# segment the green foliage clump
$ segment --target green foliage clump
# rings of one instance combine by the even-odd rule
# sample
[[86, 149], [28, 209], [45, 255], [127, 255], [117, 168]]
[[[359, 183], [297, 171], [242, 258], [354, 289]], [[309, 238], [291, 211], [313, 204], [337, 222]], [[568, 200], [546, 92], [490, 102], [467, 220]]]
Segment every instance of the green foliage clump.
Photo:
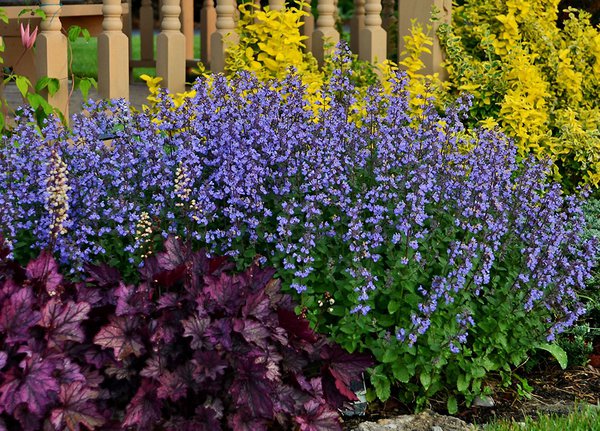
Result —
[[539, 157], [549, 157], [556, 163], [555, 174], [569, 189], [583, 183], [597, 187], [600, 183], [600, 32], [591, 25], [588, 12], [571, 10], [562, 30], [557, 24], [559, 0], [544, 1], [540, 0], [489, 0], [481, 1], [468, 0], [454, 9], [452, 25], [440, 27], [440, 36], [447, 53], [447, 66], [453, 91], [468, 91], [475, 95], [471, 112], [473, 121], [489, 126], [497, 124], [510, 136], [514, 138], [521, 156], [532, 153]]

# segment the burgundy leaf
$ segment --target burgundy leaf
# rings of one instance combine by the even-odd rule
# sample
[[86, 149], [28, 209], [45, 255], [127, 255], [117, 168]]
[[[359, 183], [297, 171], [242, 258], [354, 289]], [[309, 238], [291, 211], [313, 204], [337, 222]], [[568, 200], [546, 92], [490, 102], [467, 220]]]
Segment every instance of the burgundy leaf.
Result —
[[0, 431], [8, 431], [8, 429], [5, 422], [1, 417], [0, 419]]
[[61, 353], [56, 355], [57, 367], [55, 375], [60, 385], [66, 384], [78, 381], [81, 382], [86, 382], [86, 377], [82, 372], [80, 366], [72, 361], [68, 357]]
[[4, 302], [0, 315], [0, 332], [6, 333], [6, 343], [13, 344], [26, 341], [30, 338], [29, 329], [38, 323], [40, 319], [40, 313], [34, 310], [35, 299], [32, 289], [28, 287], [24, 287], [16, 292]]
[[84, 335], [81, 324], [86, 318], [91, 308], [90, 304], [83, 302], [75, 303], [71, 301], [64, 303], [52, 297], [46, 304], [42, 310], [42, 314], [40, 322], [41, 326], [47, 328], [47, 335], [50, 347], [57, 346], [62, 346], [67, 341], [71, 341], [84, 342]]
[[351, 354], [345, 351], [337, 344], [325, 345], [321, 348], [320, 356], [323, 362], [323, 389], [325, 397], [330, 404], [338, 408], [347, 400], [357, 400], [356, 396], [350, 387], [351, 383], [361, 379], [361, 374], [369, 367], [373, 365], [373, 360], [368, 354]]
[[198, 382], [201, 383], [207, 379], [215, 380], [218, 376], [223, 375], [229, 366], [228, 362], [221, 358], [221, 356], [216, 351], [206, 351], [204, 352], [195, 352], [193, 361], [196, 365], [196, 377], [198, 378]]
[[123, 428], [130, 427], [134, 427], [139, 430], [151, 429], [162, 419], [161, 409], [162, 405], [162, 401], [157, 398], [156, 393], [157, 386], [147, 379], [142, 379], [142, 383], [132, 400], [126, 408], [126, 414], [122, 424]]
[[247, 289], [243, 289], [240, 276], [233, 276], [223, 273], [218, 276], [205, 276], [205, 291], [211, 299], [219, 305], [220, 310], [231, 316], [237, 315], [241, 306], [244, 301], [244, 294]]
[[146, 361], [146, 365], [140, 373], [141, 376], [146, 377], [157, 379], [166, 369], [167, 359], [159, 352], [150, 358]]
[[246, 272], [246, 274], [250, 277], [252, 290], [255, 291], [259, 289], [264, 289], [266, 285], [272, 281], [276, 271], [274, 268], [262, 268], [258, 265], [250, 266]]
[[277, 312], [279, 323], [285, 330], [296, 337], [309, 343], [314, 343], [317, 341], [317, 337], [313, 330], [311, 329], [308, 321], [295, 314], [292, 310], [282, 308], [278, 308]]
[[295, 420], [299, 427], [300, 431], [341, 431], [342, 429], [339, 419], [339, 414], [336, 412], [328, 408], [326, 404], [321, 404], [315, 400], [311, 400], [304, 404], [306, 413], [301, 416], [296, 416]]
[[90, 288], [83, 283], [77, 283], [76, 287], [77, 295], [77, 300], [80, 302], [86, 302], [93, 306], [97, 307], [111, 303], [112, 303], [112, 297], [110, 301], [108, 297], [100, 288], [95, 286]]
[[101, 287], [109, 287], [116, 286], [119, 282], [121, 280], [121, 276], [118, 270], [103, 263], [97, 266], [95, 265], [86, 265], [85, 269], [89, 276], [90, 281], [94, 281]]
[[8, 356], [6, 352], [2, 351], [0, 351], [0, 369], [4, 368], [7, 362], [8, 358]]
[[261, 291], [248, 295], [246, 302], [242, 308], [242, 313], [243, 317], [247, 318], [250, 316], [257, 318], [259, 320], [263, 321], [267, 316], [271, 315], [270, 304], [269, 299], [263, 291]]
[[271, 331], [263, 323], [252, 320], [247, 320], [235, 319], [234, 322], [233, 330], [241, 334], [247, 342], [251, 343], [263, 348], [266, 348], [268, 344], [268, 338], [271, 334]]
[[84, 382], [73, 382], [61, 386], [58, 396], [61, 406], [52, 410], [50, 420], [56, 429], [67, 429], [70, 431], [80, 431], [80, 424], [91, 430], [101, 426], [105, 423], [105, 419], [100, 415], [93, 401], [98, 397], [98, 391], [88, 388]]
[[180, 302], [181, 298], [177, 293], [172, 292], [168, 292], [159, 297], [157, 309], [161, 310], [167, 308], [175, 308], [181, 306]]
[[137, 287], [120, 282], [118, 287], [115, 291], [115, 295], [117, 299], [117, 304], [115, 314], [118, 316], [141, 314], [146, 315], [150, 314], [153, 307], [151, 301], [151, 296], [152, 294], [148, 287], [144, 284]]
[[48, 407], [53, 401], [59, 389], [58, 381], [53, 375], [57, 365], [52, 361], [34, 355], [34, 356], [27, 358], [21, 364], [22, 370], [11, 369], [11, 371], [5, 375], [5, 380], [3, 384], [0, 388], [0, 410], [5, 409], [10, 415], [14, 412], [18, 405], [22, 403], [26, 404], [29, 411], [37, 415], [43, 415]]
[[267, 431], [268, 427], [265, 420], [256, 418], [246, 412], [242, 411], [237, 411], [233, 416], [229, 418], [228, 423], [230, 427], [233, 431]]
[[183, 245], [182, 241], [170, 234], [164, 243], [165, 252], [157, 253], [158, 261], [161, 269], [171, 271], [179, 267], [188, 260], [190, 251], [187, 247]]
[[43, 250], [38, 258], [30, 261], [27, 266], [26, 273], [28, 278], [42, 284], [50, 296], [55, 296], [58, 292], [58, 288], [64, 277], [58, 273], [58, 266], [55, 260], [49, 251]]
[[206, 336], [211, 343], [218, 348], [222, 348], [230, 352], [233, 346], [231, 336], [232, 329], [232, 325], [230, 320], [225, 318], [217, 320], [210, 324], [206, 331]]
[[18, 405], [13, 414], [14, 418], [18, 420], [19, 424], [20, 424], [19, 431], [36, 431], [40, 430], [41, 426], [42, 416], [31, 412], [26, 404]]
[[264, 364], [258, 363], [254, 355], [249, 355], [239, 359], [237, 364], [235, 377], [231, 387], [231, 394], [235, 401], [238, 408], [248, 408], [253, 417], [258, 417], [268, 419], [273, 419], [273, 406], [272, 391], [266, 376], [267, 370]]
[[336, 377], [349, 386], [351, 382], [356, 381], [361, 379], [361, 375], [367, 368], [372, 366], [374, 362], [371, 356], [367, 354], [353, 353], [352, 355], [343, 349], [337, 344], [329, 344], [322, 347], [320, 355], [325, 365], [331, 370], [335, 371]]
[[160, 385], [157, 390], [157, 397], [160, 399], [169, 399], [174, 402], [186, 396], [187, 395], [188, 385], [177, 373], [172, 373], [168, 371], [164, 371], [158, 378]]
[[199, 318], [195, 316], [181, 322], [184, 329], [183, 337], [193, 337], [190, 345], [193, 349], [198, 349], [202, 348], [203, 344], [203, 339], [206, 334], [206, 330], [210, 324], [210, 320], [206, 318]]
[[139, 357], [145, 350], [141, 341], [141, 337], [139, 333], [140, 327], [140, 322], [138, 318], [134, 316], [125, 316], [117, 317], [111, 316], [110, 323], [104, 326], [94, 338], [94, 343], [104, 348], [112, 348], [117, 359], [122, 360], [128, 356], [133, 355]]

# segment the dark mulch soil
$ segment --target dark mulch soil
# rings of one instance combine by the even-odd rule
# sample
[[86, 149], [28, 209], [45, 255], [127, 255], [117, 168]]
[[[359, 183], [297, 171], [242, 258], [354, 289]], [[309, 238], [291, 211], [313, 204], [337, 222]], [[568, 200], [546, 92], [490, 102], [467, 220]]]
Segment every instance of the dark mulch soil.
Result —
[[[593, 358], [588, 366], [572, 367], [563, 370], [552, 362], [541, 364], [529, 371], [518, 370], [517, 374], [526, 381], [533, 388], [530, 399], [519, 397], [516, 384], [512, 387], [504, 388], [492, 380], [488, 383], [494, 391], [493, 399], [496, 404], [492, 407], [465, 407], [455, 416], [468, 423], [477, 424], [483, 424], [499, 420], [509, 420], [521, 421], [527, 416], [535, 418], [541, 414], [566, 414], [573, 410], [575, 405], [586, 403], [600, 406], [600, 369], [593, 365], [600, 366]], [[360, 422], [371, 421], [375, 422], [380, 419], [413, 413], [411, 407], [390, 399], [387, 403], [370, 403], [365, 416], [346, 418], [344, 422], [344, 430], [354, 430]], [[445, 403], [432, 400], [430, 408], [440, 414], [448, 414], [445, 410]], [[600, 343], [597, 348], [600, 355]]]

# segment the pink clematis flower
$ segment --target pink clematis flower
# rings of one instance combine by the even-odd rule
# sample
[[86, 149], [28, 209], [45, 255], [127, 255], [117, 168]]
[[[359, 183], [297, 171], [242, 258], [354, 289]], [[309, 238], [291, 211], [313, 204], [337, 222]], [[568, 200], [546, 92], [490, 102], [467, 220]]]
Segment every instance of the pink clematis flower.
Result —
[[21, 38], [22, 44], [27, 50], [32, 48], [35, 42], [37, 36], [38, 30], [37, 25], [31, 34], [29, 23], [24, 27], [22, 22], [20, 28]]

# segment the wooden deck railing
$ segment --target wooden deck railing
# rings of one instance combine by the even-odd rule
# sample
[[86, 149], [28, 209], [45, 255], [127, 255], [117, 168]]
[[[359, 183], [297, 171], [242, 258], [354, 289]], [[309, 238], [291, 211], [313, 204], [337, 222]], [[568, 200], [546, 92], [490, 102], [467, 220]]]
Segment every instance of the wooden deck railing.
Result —
[[[128, 98], [130, 67], [156, 65], [157, 75], [162, 76], [164, 86], [174, 93], [184, 91], [186, 61], [201, 61], [210, 69], [217, 72], [224, 71], [226, 45], [237, 42], [236, 25], [236, 0], [203, 0], [200, 15], [201, 49], [199, 59], [195, 59], [194, 40], [194, 0], [160, 0], [160, 32], [157, 39], [156, 59], [153, 54], [154, 14], [152, 0], [141, 0], [140, 13], [141, 60], [131, 60], [128, 37], [131, 27], [130, 0], [82, 0], [80, 5], [69, 4], [61, 5], [59, 0], [39, 0], [39, 7], [45, 11], [47, 18], [41, 22], [34, 62], [37, 76], [47, 76], [58, 79], [60, 83], [67, 83], [67, 41], [61, 29], [67, 20], [89, 28], [98, 35], [99, 95], [108, 98], [121, 97]], [[404, 50], [403, 37], [409, 33], [411, 20], [416, 19], [425, 25], [434, 6], [442, 12], [442, 21], [450, 19], [451, 0], [354, 0], [355, 12], [350, 24], [351, 34], [351, 49], [363, 60], [378, 62], [387, 58], [390, 47], [386, 33], [397, 24], [398, 34], [398, 53]], [[321, 64], [328, 45], [340, 40], [335, 25], [338, 0], [317, 0], [318, 19], [314, 20], [308, 6], [302, 33], [310, 38], [305, 43]], [[427, 72], [441, 72], [442, 52], [436, 39], [430, 56], [425, 60]], [[23, 6], [4, 7], [13, 23], [0, 28], [3, 36], [15, 33], [17, 13]], [[67, 112], [67, 85], [61, 85], [61, 91], [49, 98], [51, 103]], [[284, 0], [269, 0], [270, 9], [283, 8]], [[14, 43], [7, 46], [7, 52], [13, 49]], [[398, 13], [397, 23], [394, 12], [396, 5]]]

